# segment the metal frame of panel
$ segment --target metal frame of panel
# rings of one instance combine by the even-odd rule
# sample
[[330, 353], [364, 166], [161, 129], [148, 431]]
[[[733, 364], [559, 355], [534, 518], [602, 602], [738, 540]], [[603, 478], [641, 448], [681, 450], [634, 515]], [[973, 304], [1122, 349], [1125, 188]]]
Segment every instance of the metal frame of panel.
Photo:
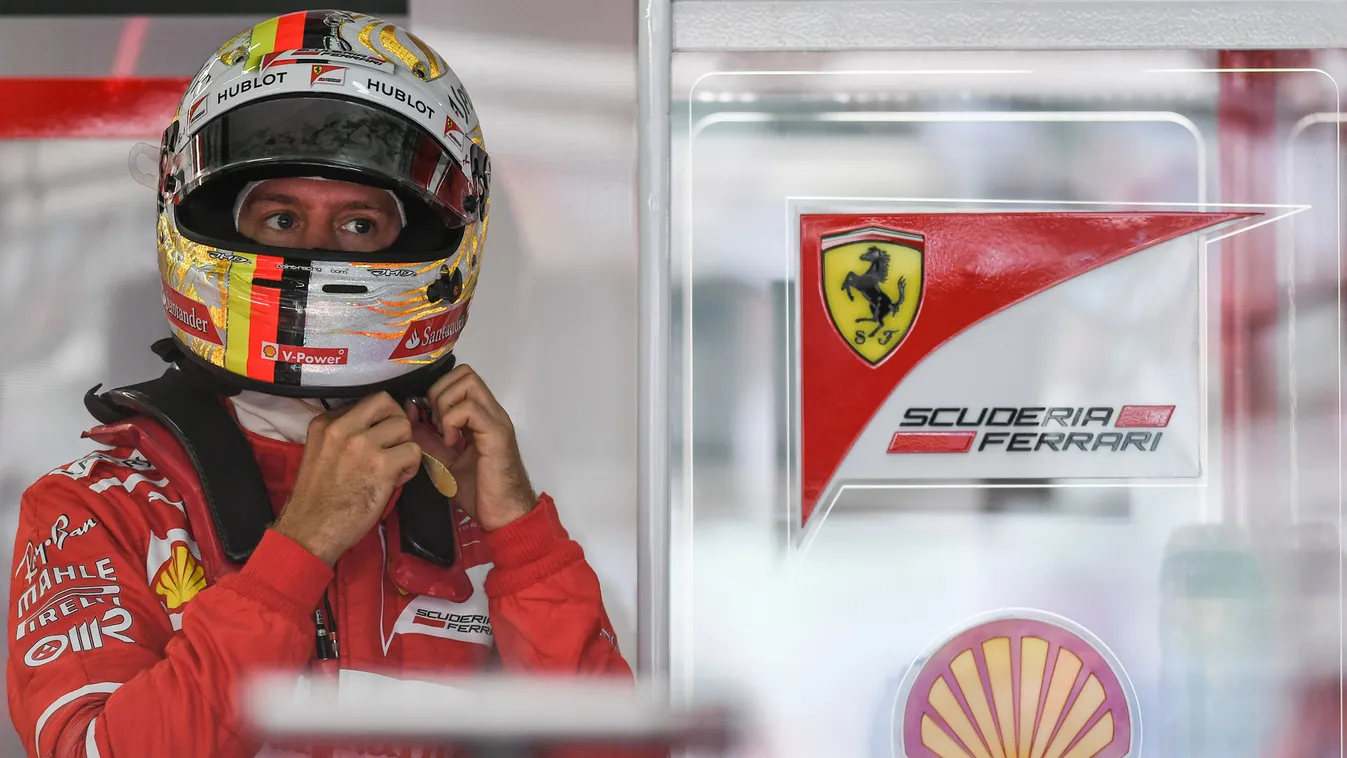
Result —
[[669, 0], [642, 0], [638, 20], [638, 401], [638, 596], [637, 601], [638, 671], [645, 676], [663, 678], [668, 674], [670, 563], [669, 416], [670, 412], [669, 373], [671, 363], [670, 296], [670, 131], [672, 32]]
[[811, 0], [682, 0], [672, 3], [673, 45], [676, 50], [847, 50], [1024, 49], [1028, 50], [1177, 48], [1190, 49], [1301, 49], [1347, 47], [1347, 5], [1339, 0], [1133, 0], [1118, 2], [1103, 0]]

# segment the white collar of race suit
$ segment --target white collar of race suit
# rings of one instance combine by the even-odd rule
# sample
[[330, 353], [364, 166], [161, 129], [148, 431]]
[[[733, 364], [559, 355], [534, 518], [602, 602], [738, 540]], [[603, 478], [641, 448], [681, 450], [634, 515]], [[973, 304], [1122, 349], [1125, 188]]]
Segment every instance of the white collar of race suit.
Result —
[[[312, 419], [326, 410], [318, 399], [293, 398], [248, 391], [244, 391], [229, 399], [242, 428], [270, 439], [302, 444], [306, 441], [308, 426]], [[334, 407], [348, 401], [330, 400], [328, 404]]]

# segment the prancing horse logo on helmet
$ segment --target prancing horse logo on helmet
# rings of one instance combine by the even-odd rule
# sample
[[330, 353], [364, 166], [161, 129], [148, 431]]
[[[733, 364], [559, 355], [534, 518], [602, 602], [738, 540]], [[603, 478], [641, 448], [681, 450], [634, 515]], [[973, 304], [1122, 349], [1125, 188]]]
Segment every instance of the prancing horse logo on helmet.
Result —
[[822, 263], [824, 296], [829, 315], [839, 334], [863, 360], [874, 366], [886, 359], [909, 333], [920, 303], [923, 279], [924, 236], [876, 227], [868, 227], [822, 237]]

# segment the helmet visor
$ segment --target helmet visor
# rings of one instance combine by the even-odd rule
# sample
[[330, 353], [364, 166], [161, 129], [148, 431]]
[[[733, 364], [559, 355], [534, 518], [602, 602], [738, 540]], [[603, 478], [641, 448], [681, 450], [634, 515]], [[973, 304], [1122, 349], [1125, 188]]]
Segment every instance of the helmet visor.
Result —
[[257, 178], [311, 174], [329, 174], [391, 189], [427, 205], [450, 227], [463, 226], [476, 217], [472, 205], [481, 191], [467, 178], [458, 160], [434, 136], [400, 116], [370, 104], [336, 97], [292, 95], [253, 102], [225, 112], [194, 133], [180, 149], [173, 167], [180, 171], [174, 199], [180, 202], [195, 190], [223, 176]]

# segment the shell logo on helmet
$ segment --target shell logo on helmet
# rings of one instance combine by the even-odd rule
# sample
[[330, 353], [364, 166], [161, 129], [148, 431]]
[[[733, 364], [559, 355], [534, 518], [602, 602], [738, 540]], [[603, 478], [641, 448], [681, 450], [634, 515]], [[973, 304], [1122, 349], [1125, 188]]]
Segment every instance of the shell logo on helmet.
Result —
[[[270, 18], [233, 37], [209, 58], [187, 91], [161, 145], [159, 247], [167, 323], [186, 356], [224, 382], [242, 389], [304, 397], [357, 397], [392, 386], [426, 387], [449, 367], [481, 266], [489, 204], [490, 171], [480, 126], [465, 88], [447, 63], [420, 38], [394, 24], [364, 14], [335, 10], [312, 10]], [[391, 189], [405, 208], [405, 229], [385, 251], [361, 254], [264, 246], [239, 234], [231, 205], [243, 184], [284, 176], [315, 176]], [[327, 349], [302, 346], [343, 344], [341, 355]]]
[[261, 352], [263, 358], [286, 363], [308, 365], [342, 365], [346, 363], [348, 355], [347, 348], [309, 347], [279, 345], [267, 342], [263, 344]]

